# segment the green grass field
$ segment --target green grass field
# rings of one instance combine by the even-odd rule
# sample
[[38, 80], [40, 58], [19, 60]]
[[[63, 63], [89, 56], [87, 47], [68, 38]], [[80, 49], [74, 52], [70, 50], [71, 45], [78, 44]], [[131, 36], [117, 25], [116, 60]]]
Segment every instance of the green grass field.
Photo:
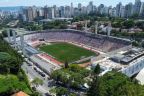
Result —
[[93, 52], [77, 46], [71, 44], [65, 43], [53, 43], [50, 45], [44, 45], [39, 47], [40, 50], [45, 52], [54, 57], [59, 61], [64, 63], [67, 59], [68, 62], [73, 62], [77, 60], [81, 59], [81, 57], [85, 57], [94, 56], [97, 54]]

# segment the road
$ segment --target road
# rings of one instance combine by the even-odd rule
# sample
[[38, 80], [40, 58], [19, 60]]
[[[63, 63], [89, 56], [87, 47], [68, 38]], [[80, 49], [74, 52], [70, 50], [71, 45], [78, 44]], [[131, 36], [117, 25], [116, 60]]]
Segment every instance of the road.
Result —
[[[46, 78], [41, 76], [39, 73], [34, 70], [35, 69], [33, 68], [37, 66], [29, 66], [27, 63], [23, 63], [22, 68], [25, 72], [27, 75], [30, 82], [34, 79], [37, 78], [41, 78], [39, 79], [43, 80], [43, 85], [38, 85], [40, 86], [36, 87], [36, 90], [44, 96], [45, 96], [45, 93], [49, 93], [49, 91], [52, 85], [53, 86], [54, 86], [52, 82], [52, 80], [48, 80], [46, 76]], [[80, 95], [81, 96], [84, 96], [82, 95], [83, 93], [84, 92], [77, 90], [75, 90], [71, 89], [71, 92], [74, 92]]]
[[44, 95], [42, 96], [46, 96], [44, 94], [48, 92], [49, 92], [50, 87], [49, 89], [48, 84], [48, 82], [51, 82], [45, 77], [43, 77], [39, 74], [32, 68], [35, 66], [28, 66], [28, 64], [27, 63], [23, 63], [22, 68], [25, 72], [27, 75], [30, 82], [34, 79], [37, 78], [41, 78], [39, 79], [43, 80], [43, 85], [40, 85], [35, 89], [42, 94]]

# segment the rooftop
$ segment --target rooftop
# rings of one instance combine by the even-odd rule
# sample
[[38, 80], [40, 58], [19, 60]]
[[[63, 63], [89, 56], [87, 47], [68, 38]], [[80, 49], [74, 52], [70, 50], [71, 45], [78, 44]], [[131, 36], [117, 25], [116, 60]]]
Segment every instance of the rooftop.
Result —
[[136, 63], [137, 62], [141, 61], [141, 59], [144, 55], [144, 49], [138, 48], [133, 48], [126, 51], [120, 52], [119, 52], [111, 57], [106, 57], [102, 59], [95, 62], [95, 64], [99, 64], [102, 68], [106, 70], [107, 69], [119, 69], [117, 70], [128, 67], [130, 65], [132, 65]]
[[29, 95], [21, 91], [19, 92], [12, 95], [13, 96], [29, 96]]
[[124, 64], [127, 64], [140, 57], [143, 55], [144, 55], [144, 49], [138, 48], [133, 48], [121, 54], [120, 53], [115, 55], [112, 57], [111, 58], [113, 61]]

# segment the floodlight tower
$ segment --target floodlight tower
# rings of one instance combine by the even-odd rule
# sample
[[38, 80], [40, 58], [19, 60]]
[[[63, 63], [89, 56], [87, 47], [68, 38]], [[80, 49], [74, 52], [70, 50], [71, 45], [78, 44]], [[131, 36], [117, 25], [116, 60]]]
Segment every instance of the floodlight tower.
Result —
[[85, 32], [87, 32], [87, 19], [85, 22]]
[[53, 7], [52, 9], [52, 19], [56, 18], [55, 17], [55, 11]]
[[112, 27], [110, 22], [107, 27], [107, 35], [110, 36], [111, 34]]
[[11, 30], [7, 29], [7, 34], [9, 43], [11, 43], [11, 40], [10, 31]]
[[96, 21], [95, 24], [95, 34], [97, 34], [98, 30], [98, 21]]
[[13, 42], [15, 49], [17, 47], [16, 44], [16, 34], [15, 30], [12, 30]]
[[25, 55], [25, 51], [24, 40], [24, 36], [22, 35], [20, 35], [20, 47], [24, 55]]

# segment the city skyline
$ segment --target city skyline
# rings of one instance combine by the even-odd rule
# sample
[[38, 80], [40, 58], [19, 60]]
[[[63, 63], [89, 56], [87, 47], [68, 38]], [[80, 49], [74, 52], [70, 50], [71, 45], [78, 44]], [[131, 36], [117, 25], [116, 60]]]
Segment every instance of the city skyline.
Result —
[[[99, 6], [97, 5], [103, 4], [107, 6], [116, 6], [116, 4], [119, 4], [117, 3], [122, 2], [123, 5], [124, 3], [124, 5], [129, 3], [130, 2], [134, 3], [136, 1], [134, 0], [84, 0], [86, 1], [81, 0], [77, 1], [78, 0], [64, 0], [66, 1], [62, 0], [57, 1], [55, 0], [50, 1], [52, 0], [40, 0], [42, 1], [38, 0], [22, 0], [24, 1], [16, 0], [1, 0], [0, 3], [0, 7], [5, 7], [10, 6], [8, 7], [13, 6], [31, 6], [35, 5], [38, 6], [43, 6], [47, 5], [50, 6], [55, 5], [59, 6], [66, 5], [70, 5], [71, 1], [74, 5], [75, 6], [77, 6], [78, 3], [80, 3], [85, 6], [86, 5], [91, 1], [93, 1], [94, 5]], [[143, 1], [144, 1], [144, 0], [140, 0]], [[111, 1], [113, 2], [110, 2]], [[107, 3], [108, 2], [110, 3]]]

